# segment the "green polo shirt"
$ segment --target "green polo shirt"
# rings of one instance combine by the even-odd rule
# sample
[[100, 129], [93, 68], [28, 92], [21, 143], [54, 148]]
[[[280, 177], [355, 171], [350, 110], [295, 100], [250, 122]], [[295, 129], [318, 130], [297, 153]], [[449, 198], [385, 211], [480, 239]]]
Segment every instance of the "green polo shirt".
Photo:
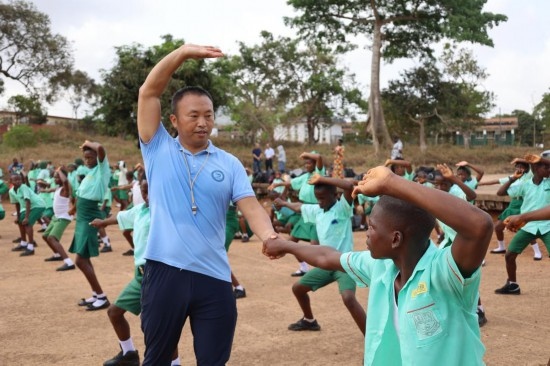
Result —
[[[524, 183], [524, 182], [532, 179], [533, 175], [531, 171], [528, 172], [524, 174], [518, 179], [511, 184], [510, 187], [520, 185]], [[508, 176], [499, 179], [499, 183], [502, 185], [509, 181], [509, 177]], [[507, 194], [512, 198], [522, 198], [513, 196], [510, 195], [510, 190], [508, 190]]]
[[40, 171], [40, 169], [36, 168], [37, 169], [33, 169], [28, 172], [27, 176], [29, 183], [30, 187], [34, 192], [34, 190], [36, 186], [36, 180]]
[[[297, 177], [291, 179], [291, 185], [292, 189], [299, 192], [298, 198], [301, 202], [309, 204], [314, 204], [318, 202], [314, 194], [314, 186], [307, 183], [313, 174], [307, 172]], [[325, 175], [325, 171], [324, 166], [321, 170], [315, 169], [314, 173]]]
[[304, 222], [315, 223], [320, 245], [324, 245], [329, 246], [341, 252], [347, 252], [353, 250], [353, 243], [351, 219], [353, 215], [353, 208], [342, 195], [340, 199], [327, 211], [320, 208], [318, 204], [303, 204], [301, 207], [301, 212]]
[[22, 184], [16, 192], [13, 186], [9, 192], [10, 202], [14, 204], [18, 203], [20, 206], [20, 212], [26, 211], [26, 200], [30, 200], [30, 209], [38, 208], [42, 208], [46, 207], [45, 202], [37, 194], [33, 192], [29, 186]]
[[134, 260], [135, 266], [139, 266], [145, 264], [145, 250], [146, 248], [150, 225], [150, 213], [149, 206], [144, 203], [137, 205], [130, 209], [125, 211], [120, 211], [117, 215], [117, 220], [121, 230], [128, 230], [133, 229], [134, 253]]
[[484, 365], [483, 360], [485, 348], [481, 341], [476, 311], [481, 271], [478, 269], [469, 279], [464, 279], [456, 265], [449, 247], [443, 250], [439, 250], [431, 243], [416, 266], [411, 276], [399, 293], [396, 307], [394, 291], [394, 282], [399, 270], [392, 260], [378, 260], [371, 257], [370, 251], [344, 253], [341, 257], [341, 264], [350, 277], [356, 281], [359, 286], [369, 286], [364, 365], [399, 366], [404, 365], [441, 366], [469, 366]]
[[105, 157], [102, 163], [98, 160], [97, 165], [87, 173], [85, 177], [81, 182], [76, 194], [79, 197], [90, 200], [97, 201], [103, 201], [107, 190], [110, 178], [110, 169], [107, 157]]
[[363, 205], [368, 202], [370, 205], [374, 205], [375, 204], [379, 201], [380, 197], [381, 196], [374, 196], [374, 197], [363, 195], [365, 194], [358, 194], [357, 198], [360, 205]]
[[[445, 239], [449, 239], [451, 243], [453, 242], [456, 235], [457, 234], [455, 230], [438, 219], [438, 223], [440, 227], [445, 235]], [[456, 197], [461, 199], [466, 200], [466, 195], [458, 185], [454, 184], [450, 189], [448, 193]]]
[[[510, 186], [507, 191], [510, 196], [515, 197], [523, 197], [523, 202], [520, 211], [522, 213], [533, 211], [548, 206], [550, 203], [550, 178], [544, 178], [539, 185], [534, 184], [532, 179], [526, 180], [521, 184]], [[538, 230], [542, 235], [550, 231], [550, 220], [530, 221], [521, 229], [531, 234], [536, 235]]]

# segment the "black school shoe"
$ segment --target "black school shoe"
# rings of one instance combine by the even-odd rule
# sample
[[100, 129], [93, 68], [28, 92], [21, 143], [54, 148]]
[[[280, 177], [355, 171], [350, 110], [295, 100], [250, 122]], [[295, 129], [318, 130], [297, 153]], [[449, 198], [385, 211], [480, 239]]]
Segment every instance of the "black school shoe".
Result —
[[516, 283], [511, 283], [507, 281], [505, 285], [504, 286], [500, 288], [495, 290], [496, 295], [497, 294], [514, 295], [519, 295], [521, 292], [519, 285]]
[[121, 350], [117, 355], [111, 359], [104, 362], [103, 366], [122, 366], [120, 365], [129, 366], [140, 366], [140, 360], [139, 355], [137, 350], [135, 351], [128, 351], [125, 355]]
[[89, 311], [94, 311], [108, 308], [110, 305], [110, 303], [106, 296], [102, 298], [97, 298], [97, 300], [105, 300], [105, 301], [102, 305], [96, 306], [92, 305], [95, 303], [88, 304], [86, 310]]

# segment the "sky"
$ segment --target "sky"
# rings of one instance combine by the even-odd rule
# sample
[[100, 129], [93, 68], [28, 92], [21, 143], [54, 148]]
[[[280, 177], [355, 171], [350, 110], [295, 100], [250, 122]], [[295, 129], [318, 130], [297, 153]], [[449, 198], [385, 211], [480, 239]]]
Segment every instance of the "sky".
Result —
[[[277, 36], [295, 36], [295, 30], [284, 25], [283, 17], [296, 15], [292, 7], [287, 5], [285, 0], [203, 0], [199, 1], [179, 0], [93, 0], [89, 1], [59, 0], [34, 0], [38, 10], [49, 15], [53, 31], [66, 37], [72, 45], [76, 68], [86, 72], [100, 82], [100, 70], [111, 68], [115, 62], [115, 47], [137, 43], [147, 47], [160, 43], [162, 34], [170, 34], [189, 43], [219, 46], [226, 54], [236, 54], [239, 41], [251, 46], [260, 42], [260, 32], [265, 29]], [[508, 21], [488, 31], [494, 42], [494, 48], [464, 44], [472, 50], [479, 64], [490, 74], [481, 87], [494, 93], [496, 97], [492, 114], [509, 113], [516, 109], [532, 112], [533, 108], [550, 89], [550, 26], [547, 16], [550, 12], [550, 0], [488, 0], [483, 10], [508, 15]], [[367, 98], [369, 84], [371, 55], [366, 42], [360, 42], [358, 49], [342, 58], [342, 64], [355, 74], [357, 82]], [[386, 86], [388, 81], [399, 77], [400, 72], [415, 65], [413, 60], [400, 60], [391, 64], [382, 64], [381, 79], [382, 88]], [[6, 81], [6, 91], [0, 99], [0, 110], [7, 107], [7, 98], [12, 95], [26, 93], [16, 82]], [[72, 117], [70, 105], [62, 101], [47, 107], [50, 115]]]

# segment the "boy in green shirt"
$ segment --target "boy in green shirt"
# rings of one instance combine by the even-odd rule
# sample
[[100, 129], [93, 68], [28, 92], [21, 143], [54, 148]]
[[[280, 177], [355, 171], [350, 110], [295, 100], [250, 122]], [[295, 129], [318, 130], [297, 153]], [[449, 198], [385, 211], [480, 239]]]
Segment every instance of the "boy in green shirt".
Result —
[[[367, 237], [368, 251], [343, 253], [326, 246], [309, 246], [277, 239], [268, 239], [264, 244], [264, 254], [274, 260], [288, 253], [295, 255], [320, 268], [347, 272], [357, 283], [370, 288], [365, 341], [365, 365], [457, 365], [483, 365], [484, 346], [481, 342], [476, 310], [480, 279], [480, 268], [492, 236], [492, 220], [488, 214], [467, 202], [435, 189], [428, 188], [400, 178], [384, 167], [378, 167], [370, 170], [353, 192], [371, 196], [382, 195], [371, 214]], [[435, 216], [458, 232], [452, 246], [438, 250], [429, 238], [435, 224]]]
[[33, 226], [40, 218], [45, 208], [45, 203], [37, 194], [32, 191], [30, 187], [23, 183], [23, 177], [24, 171], [19, 174], [11, 174], [10, 179], [13, 186], [9, 192], [10, 198], [10, 202], [15, 204], [17, 215], [16, 223], [19, 225], [21, 237], [21, 243], [11, 251], [23, 251], [19, 256], [27, 256], [34, 255], [34, 246], [36, 246], [34, 239]]

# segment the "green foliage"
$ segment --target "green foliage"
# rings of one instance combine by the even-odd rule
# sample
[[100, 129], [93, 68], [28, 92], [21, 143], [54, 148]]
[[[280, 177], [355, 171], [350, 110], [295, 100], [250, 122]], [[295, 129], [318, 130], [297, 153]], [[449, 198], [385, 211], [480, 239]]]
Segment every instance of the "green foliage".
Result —
[[276, 125], [290, 125], [300, 122], [306, 122], [308, 130], [308, 143], [315, 143], [318, 139], [315, 132], [321, 124], [330, 124], [335, 115], [353, 115], [347, 107], [352, 104], [357, 105], [363, 103], [359, 89], [348, 86], [354, 84], [353, 77], [345, 69], [338, 67], [338, 60], [329, 50], [313, 42], [305, 43], [300, 40], [286, 37], [274, 37], [270, 32], [262, 31], [262, 44], [251, 46], [240, 43], [239, 55], [226, 59], [218, 60], [212, 67], [221, 76], [216, 79], [228, 82], [231, 99], [228, 108], [239, 129], [247, 136], [247, 141], [252, 142], [260, 132], [269, 140], [273, 140]]
[[78, 120], [78, 111], [83, 103], [92, 104], [97, 96], [98, 90], [98, 86], [95, 82], [86, 72], [79, 70], [67, 70], [60, 73], [52, 79], [52, 83], [62, 88], [67, 100], [71, 106], [73, 111], [73, 117]]
[[23, 123], [38, 124], [44, 124], [47, 120], [47, 115], [46, 111], [37, 95], [32, 95], [28, 97], [23, 95], [16, 95], [8, 98], [8, 104], [15, 113], [16, 117], [16, 123], [25, 122]]
[[[183, 39], [175, 39], [170, 35], [164, 35], [161, 44], [146, 48], [139, 44], [125, 45], [116, 48], [116, 63], [111, 69], [102, 71], [102, 84], [99, 90], [98, 108], [96, 114], [99, 131], [108, 135], [131, 136], [137, 137], [136, 115], [137, 111], [137, 102], [139, 90], [153, 66], [169, 53], [185, 43]], [[171, 112], [170, 101], [172, 94], [180, 88], [192, 85], [201, 86], [210, 92], [214, 100], [215, 109], [226, 104], [226, 98], [223, 89], [224, 83], [214, 80], [215, 75], [209, 72], [208, 64], [203, 60], [188, 60], [173, 75], [167, 88], [161, 99], [161, 105], [164, 113], [163, 118], [164, 124], [169, 123], [168, 117]]]
[[[550, 125], [550, 92], [548, 92], [543, 94], [542, 99], [535, 107], [533, 113], [537, 121], [537, 125], [540, 127], [541, 132], [546, 130]], [[543, 142], [541, 141], [535, 141], [538, 142]]]
[[24, 125], [17, 125], [12, 127], [9, 131], [4, 134], [3, 139], [3, 143], [9, 147], [16, 149], [21, 149], [25, 147], [32, 147], [37, 146], [38, 140], [34, 133], [32, 128], [28, 126]]
[[494, 45], [487, 33], [487, 29], [507, 20], [507, 16], [481, 11], [486, 0], [427, 0], [409, 1], [405, 0], [385, 1], [355, 0], [328, 0], [324, 1], [312, 0], [289, 0], [288, 2], [300, 14], [293, 18], [285, 18], [285, 23], [299, 29], [300, 34], [310, 39], [334, 45], [336, 50], [343, 51], [356, 47], [352, 40], [353, 36], [365, 36], [369, 39], [373, 53], [371, 65], [371, 88], [369, 116], [376, 148], [379, 141], [389, 144], [389, 138], [380, 101], [381, 97], [379, 77], [380, 73], [380, 61], [382, 57], [389, 62], [399, 58], [425, 56], [432, 56], [433, 46], [443, 39], [455, 40], [459, 42], [467, 41], [489, 46]]
[[[52, 99], [57, 90], [53, 84], [48, 88], [40, 88], [48, 81], [59, 73], [70, 69], [73, 63], [70, 46], [66, 39], [61, 35], [52, 33], [49, 18], [46, 14], [39, 12], [31, 2], [20, 0], [15, 0], [5, 3], [0, 1], [0, 78], [9, 78], [18, 81], [34, 94], [42, 93], [47, 90], [46, 97], [48, 101]], [[4, 85], [2, 79], [0, 79], [0, 84]], [[0, 87], [0, 92], [4, 88]]]

